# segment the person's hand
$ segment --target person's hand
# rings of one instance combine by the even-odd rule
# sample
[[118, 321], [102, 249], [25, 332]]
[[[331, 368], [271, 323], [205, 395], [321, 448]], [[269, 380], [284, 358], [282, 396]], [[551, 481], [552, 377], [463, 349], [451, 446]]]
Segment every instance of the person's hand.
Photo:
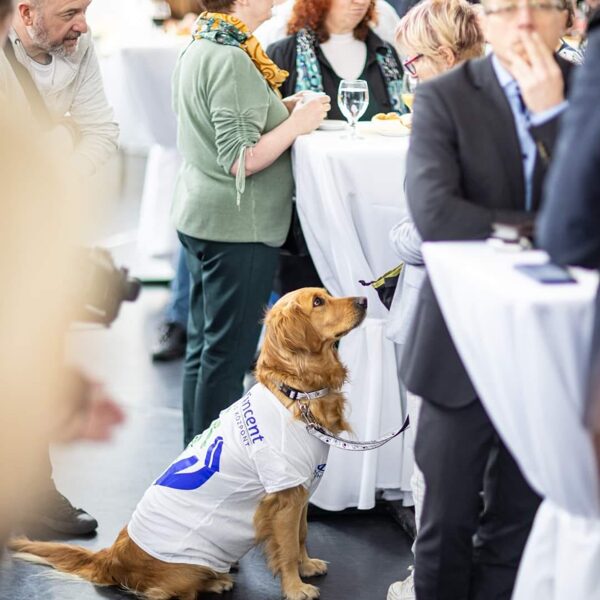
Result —
[[78, 433], [78, 439], [94, 441], [105, 441], [110, 439], [116, 426], [122, 423], [125, 419], [125, 414], [121, 408], [107, 392], [102, 384], [96, 383], [92, 383], [89, 393], [89, 401], [87, 409], [84, 413], [80, 429]]
[[288, 110], [289, 113], [291, 114], [296, 106], [306, 95], [306, 91], [301, 91], [282, 99], [282, 101]]
[[298, 135], [306, 134], [312, 132], [322, 123], [331, 107], [330, 101], [330, 97], [326, 95], [322, 95], [313, 98], [305, 103], [297, 103], [290, 117], [294, 122]]
[[518, 84], [524, 103], [532, 113], [541, 113], [558, 105], [564, 101], [564, 82], [560, 68], [554, 58], [553, 53], [545, 44], [537, 32], [520, 32], [520, 39], [522, 46], [522, 53], [514, 51], [509, 55], [511, 72]]
[[77, 440], [100, 441], [105, 441], [110, 439], [115, 427], [124, 421], [125, 417], [124, 412], [106, 390], [103, 385], [77, 371], [70, 371], [71, 375], [67, 379], [67, 383], [65, 400], [66, 418], [60, 420], [52, 435], [52, 440], [63, 443]]

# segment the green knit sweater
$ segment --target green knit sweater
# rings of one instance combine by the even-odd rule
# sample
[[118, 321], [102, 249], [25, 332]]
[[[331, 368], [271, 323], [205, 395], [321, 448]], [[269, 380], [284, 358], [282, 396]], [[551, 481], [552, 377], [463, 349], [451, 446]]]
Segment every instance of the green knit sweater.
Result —
[[256, 144], [261, 135], [275, 128], [288, 117], [287, 109], [243, 50], [237, 47], [218, 44], [205, 39], [192, 41], [179, 58], [173, 78], [173, 101], [178, 120], [178, 146], [183, 159], [176, 186], [172, 214], [175, 226], [180, 232], [199, 239], [226, 242], [260, 242], [279, 247], [285, 239], [290, 225], [293, 184], [290, 151], [286, 151], [266, 169], [245, 178], [243, 168], [236, 179], [229, 170], [245, 149]]

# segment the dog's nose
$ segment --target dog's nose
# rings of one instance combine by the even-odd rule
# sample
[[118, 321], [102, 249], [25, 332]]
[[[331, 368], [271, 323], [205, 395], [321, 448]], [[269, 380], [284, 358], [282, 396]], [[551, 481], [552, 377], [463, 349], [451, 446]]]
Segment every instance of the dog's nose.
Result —
[[354, 301], [355, 305], [359, 308], [366, 311], [368, 302], [366, 297], [358, 297], [354, 299]]

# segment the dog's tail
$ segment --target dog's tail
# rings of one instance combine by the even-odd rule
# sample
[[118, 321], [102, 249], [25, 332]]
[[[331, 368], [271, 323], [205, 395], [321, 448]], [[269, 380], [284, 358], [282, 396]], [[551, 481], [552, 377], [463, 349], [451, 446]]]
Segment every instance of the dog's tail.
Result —
[[60, 571], [74, 575], [98, 585], [111, 585], [116, 583], [110, 572], [110, 566], [109, 549], [94, 552], [84, 548], [68, 544], [47, 542], [37, 542], [24, 538], [16, 538], [9, 541], [8, 547], [15, 552], [15, 557], [32, 562], [51, 566]]

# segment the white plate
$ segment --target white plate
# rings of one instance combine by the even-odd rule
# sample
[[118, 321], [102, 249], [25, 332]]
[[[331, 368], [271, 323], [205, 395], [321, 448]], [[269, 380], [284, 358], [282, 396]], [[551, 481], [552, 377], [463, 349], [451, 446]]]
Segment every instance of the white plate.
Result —
[[318, 128], [319, 130], [328, 131], [335, 131], [345, 129], [347, 126], [347, 122], [344, 120], [333, 120], [325, 119]]
[[377, 133], [384, 136], [395, 137], [401, 137], [410, 135], [410, 131], [407, 127], [403, 126], [399, 120], [375, 120], [370, 122], [372, 129]]
[[389, 137], [400, 137], [409, 136], [410, 134], [410, 130], [406, 129], [402, 131], [396, 131], [388, 130], [390, 131], [378, 130], [377, 132], [378, 134]]

